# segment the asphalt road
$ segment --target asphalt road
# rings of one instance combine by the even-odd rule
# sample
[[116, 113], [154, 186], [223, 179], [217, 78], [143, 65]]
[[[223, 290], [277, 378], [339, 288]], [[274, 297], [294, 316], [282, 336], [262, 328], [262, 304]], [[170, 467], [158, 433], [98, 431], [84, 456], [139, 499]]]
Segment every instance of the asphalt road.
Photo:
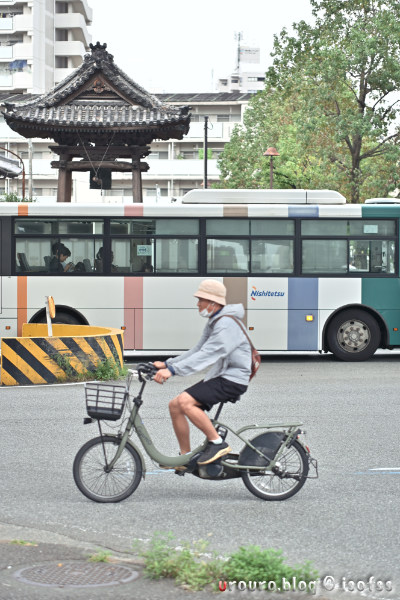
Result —
[[[188, 475], [180, 478], [149, 463], [148, 474], [135, 493], [122, 503], [106, 505], [91, 502], [78, 491], [72, 477], [72, 465], [75, 454], [83, 443], [98, 433], [96, 425], [82, 426], [85, 413], [83, 385], [0, 389], [1, 489], [0, 526], [21, 526], [44, 541], [57, 542], [65, 538], [82, 543], [96, 544], [122, 552], [131, 551], [133, 539], [148, 540], [157, 532], [173, 532], [178, 541], [208, 540], [209, 548], [225, 555], [243, 545], [254, 544], [266, 548], [282, 549], [289, 562], [298, 564], [310, 559], [322, 577], [333, 577], [338, 589], [348, 589], [352, 582], [365, 582], [374, 577], [368, 597], [398, 598], [400, 593], [400, 568], [398, 558], [398, 531], [400, 468], [398, 425], [400, 413], [398, 397], [400, 354], [381, 353], [366, 363], [339, 363], [329, 355], [271, 355], [265, 358], [257, 376], [240, 402], [224, 409], [221, 418], [237, 428], [245, 423], [300, 419], [304, 424], [311, 452], [319, 461], [320, 479], [307, 481], [303, 489], [291, 499], [283, 502], [263, 502], [250, 494], [239, 479], [222, 482], [205, 481]], [[154, 383], [147, 385], [142, 416], [158, 447], [164, 454], [176, 454], [176, 445], [168, 415], [168, 399], [199, 378], [190, 377], [185, 380], [174, 378], [161, 387]], [[392, 581], [393, 592], [377, 593], [375, 583]], [[201, 436], [193, 435], [193, 442], [199, 441]]]

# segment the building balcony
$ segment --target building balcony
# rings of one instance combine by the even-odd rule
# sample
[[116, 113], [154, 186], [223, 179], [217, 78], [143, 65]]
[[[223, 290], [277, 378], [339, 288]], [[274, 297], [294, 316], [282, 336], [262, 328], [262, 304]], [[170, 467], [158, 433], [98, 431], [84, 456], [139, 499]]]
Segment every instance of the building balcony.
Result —
[[[87, 25], [91, 25], [92, 19], [92, 10], [89, 6], [87, 0], [74, 0], [73, 4], [74, 10], [74, 12], [78, 12], [83, 15], [87, 24]], [[70, 14], [72, 13], [67, 13]]]
[[17, 89], [31, 89], [33, 84], [33, 80], [31, 70], [27, 71], [23, 71], [17, 72], [13, 74], [13, 87]]
[[9, 59], [13, 57], [13, 46], [0, 46], [0, 60], [5, 59]]
[[87, 49], [91, 40], [91, 36], [87, 30], [87, 23], [83, 15], [79, 13], [55, 13], [55, 29], [73, 30], [74, 39], [83, 43]]
[[13, 76], [10, 74], [1, 74], [0, 77], [0, 87], [3, 88], [11, 88], [13, 85]]
[[33, 15], [23, 14], [21, 15], [16, 15], [13, 19], [13, 25], [12, 29], [15, 31], [24, 32], [31, 32], [33, 29]]
[[12, 46], [8, 47], [12, 50], [12, 57], [15, 59], [29, 59], [33, 58], [33, 45], [30, 43], [17, 43]]
[[7, 17], [9, 18], [1, 18], [0, 21], [0, 31], [8, 31], [13, 30], [13, 18], [11, 17]]
[[9, 88], [17, 90], [28, 90], [32, 88], [32, 74], [29, 69], [29, 71], [23, 71], [11, 73], [10, 74], [6, 73], [0, 75], [0, 87], [5, 88], [6, 91], [8, 87]]
[[86, 49], [83, 43], [79, 41], [55, 41], [55, 56], [64, 56], [69, 57], [78, 56], [83, 57], [86, 51]]
[[[202, 160], [187, 159], [177, 160], [153, 160], [149, 159], [145, 162], [148, 162], [150, 168], [148, 172], [142, 175], [143, 179], [176, 179], [202, 178], [204, 173], [204, 161]], [[207, 162], [207, 172], [210, 177], [219, 177], [219, 171], [217, 167], [217, 160], [213, 159], [209, 159]]]
[[[207, 136], [208, 140], [226, 142], [230, 140], [231, 134], [234, 127], [237, 123], [233, 122], [209, 122], [208, 125]], [[204, 139], [204, 122], [192, 122], [188, 133], [182, 141], [189, 140], [191, 141]]]

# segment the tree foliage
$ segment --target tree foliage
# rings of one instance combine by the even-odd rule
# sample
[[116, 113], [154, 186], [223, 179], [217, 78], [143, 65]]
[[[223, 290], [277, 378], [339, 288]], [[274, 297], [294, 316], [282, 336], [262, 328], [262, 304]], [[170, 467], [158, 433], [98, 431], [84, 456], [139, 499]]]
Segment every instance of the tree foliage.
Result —
[[267, 72], [265, 90], [252, 99], [245, 114], [243, 127], [237, 127], [219, 162], [223, 180], [220, 185], [231, 187], [269, 187], [269, 161], [262, 155], [268, 146], [276, 146], [281, 156], [274, 159], [274, 187], [301, 187], [338, 189], [354, 203], [371, 196], [385, 196], [398, 185], [397, 162], [400, 155], [400, 132], [398, 122], [400, 103], [400, 2], [393, 0], [311, 0], [314, 21], [311, 25], [302, 21], [293, 25], [294, 35], [289, 35], [285, 28], [274, 40], [273, 64]]

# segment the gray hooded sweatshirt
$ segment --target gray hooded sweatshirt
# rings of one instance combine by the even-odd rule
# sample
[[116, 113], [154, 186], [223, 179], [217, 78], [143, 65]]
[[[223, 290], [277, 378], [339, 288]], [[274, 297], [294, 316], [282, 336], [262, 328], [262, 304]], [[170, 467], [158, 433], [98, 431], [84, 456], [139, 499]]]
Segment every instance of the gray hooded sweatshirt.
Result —
[[193, 348], [174, 358], [170, 358], [166, 362], [167, 367], [171, 367], [173, 373], [180, 376], [186, 376], [203, 370], [211, 366], [204, 378], [205, 381], [217, 377], [222, 377], [242, 385], [248, 385], [251, 372], [251, 347], [240, 325], [230, 318], [219, 318], [225, 315], [231, 315], [241, 319], [244, 315], [244, 309], [242, 303], [224, 306], [216, 315], [209, 318], [199, 341]]

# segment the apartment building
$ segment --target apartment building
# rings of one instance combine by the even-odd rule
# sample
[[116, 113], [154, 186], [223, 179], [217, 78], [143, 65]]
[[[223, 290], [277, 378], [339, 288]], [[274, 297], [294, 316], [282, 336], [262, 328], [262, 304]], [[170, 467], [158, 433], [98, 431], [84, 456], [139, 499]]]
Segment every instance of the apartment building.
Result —
[[219, 79], [218, 81], [217, 88], [219, 92], [231, 92], [240, 91], [243, 93], [255, 93], [264, 89], [265, 79], [265, 72], [260, 71], [256, 72], [250, 71], [249, 72], [245, 71], [241, 72], [236, 71], [228, 77]]
[[[159, 197], [179, 198], [192, 189], [203, 187], [205, 170], [204, 159], [205, 123], [207, 118], [207, 176], [208, 186], [219, 180], [219, 171], [217, 167], [217, 161], [225, 145], [229, 141], [234, 126], [243, 121], [243, 115], [252, 94], [233, 93], [167, 94], [156, 95], [160, 100], [177, 106], [186, 105], [191, 106], [191, 122], [189, 132], [182, 140], [156, 141], [151, 145], [151, 154], [145, 159], [150, 167], [148, 171], [142, 174], [143, 190], [143, 200]], [[105, 192], [106, 197], [123, 197], [131, 193], [127, 174], [116, 180], [113, 173], [113, 189]]]
[[[27, 99], [30, 95], [44, 93], [61, 81], [80, 65], [91, 41], [87, 28], [91, 21], [92, 12], [85, 0], [6, 0], [0, 0], [0, 104], [7, 100], [15, 101], [23, 93]], [[143, 202], [157, 198], [178, 198], [191, 189], [203, 187], [205, 167], [204, 158], [205, 120], [207, 116], [207, 178], [209, 186], [220, 178], [216, 160], [230, 138], [234, 125], [242, 122], [244, 111], [252, 94], [243, 92], [238, 87], [233, 91], [196, 94], [157, 94], [161, 100], [177, 106], [190, 105], [192, 114], [190, 130], [183, 140], [155, 141], [151, 147], [151, 154], [146, 160], [150, 168], [143, 176]], [[34, 139], [30, 143], [11, 130], [0, 114], [0, 154], [10, 159], [16, 155], [21, 158], [25, 176], [17, 179], [0, 179], [0, 194], [11, 193], [28, 197], [31, 189], [32, 197], [41, 201], [56, 201], [58, 171], [51, 168], [51, 162], [59, 158], [49, 150], [52, 140]], [[73, 172], [72, 201], [132, 202], [132, 187], [129, 174], [113, 173], [112, 190], [90, 190], [87, 173]]]
[[91, 40], [87, 27], [91, 24], [92, 12], [85, 0], [0, 0], [0, 91], [11, 91], [21, 93], [43, 93], [61, 81], [80, 65]]

